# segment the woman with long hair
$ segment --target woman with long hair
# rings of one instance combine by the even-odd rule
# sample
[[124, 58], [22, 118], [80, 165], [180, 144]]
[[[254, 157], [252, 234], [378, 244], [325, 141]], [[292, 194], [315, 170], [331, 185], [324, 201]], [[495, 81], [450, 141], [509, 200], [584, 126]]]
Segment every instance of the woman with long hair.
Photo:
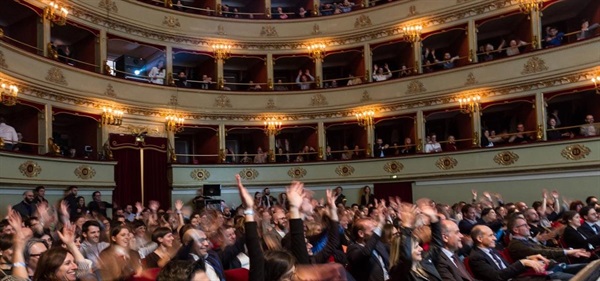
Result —
[[369, 206], [369, 205], [373, 206], [375, 205], [374, 196], [371, 192], [371, 188], [368, 186], [364, 186], [362, 192], [360, 201], [360, 205], [365, 206]]
[[79, 196], [76, 200], [77, 200], [76, 211], [77, 217], [83, 216], [87, 214], [87, 210], [88, 211], [86, 206], [85, 199], [83, 196]]
[[166, 70], [164, 64], [164, 60], [160, 59], [156, 64], [150, 71], [148, 75], [151, 83], [160, 85], [164, 85], [164, 79], [166, 75]]
[[107, 248], [100, 253], [100, 275], [102, 276], [102, 280], [126, 280], [135, 275], [138, 275], [142, 270], [140, 257], [138, 252], [130, 249], [132, 237], [130, 229], [126, 226], [120, 225], [111, 228], [110, 239], [110, 247]]
[[[600, 235], [591, 236], [591, 237], [586, 236], [578, 230], [581, 225], [581, 217], [579, 213], [573, 210], [569, 210], [563, 214], [562, 223], [566, 225], [562, 236], [562, 240], [564, 243], [565, 248], [580, 249], [584, 249], [587, 251], [594, 250], [595, 247], [593, 245], [600, 243]], [[572, 263], [586, 263], [591, 260], [587, 257], [569, 257], [569, 261]]]
[[73, 255], [67, 249], [60, 247], [56, 247], [45, 252], [40, 258], [39, 264], [35, 272], [32, 281], [77, 281], [77, 274], [78, 266]]
[[172, 251], [174, 238], [173, 234], [170, 228], [164, 227], [158, 227], [152, 234], [152, 241], [158, 244], [158, 248], [153, 252], [148, 255], [145, 260], [147, 268], [161, 268], [168, 263], [171, 259], [173, 255]]

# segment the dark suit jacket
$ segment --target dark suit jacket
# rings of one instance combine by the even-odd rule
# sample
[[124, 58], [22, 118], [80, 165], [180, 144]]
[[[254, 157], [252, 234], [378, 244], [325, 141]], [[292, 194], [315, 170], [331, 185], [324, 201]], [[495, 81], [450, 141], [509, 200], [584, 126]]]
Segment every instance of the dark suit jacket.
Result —
[[[445, 281], [459, 281], [470, 280], [465, 277], [461, 275], [457, 267], [455, 266], [453, 261], [444, 253], [440, 252], [439, 262], [435, 265], [437, 270], [441, 277]], [[471, 277], [472, 281], [475, 279]]]
[[20, 214], [22, 218], [27, 218], [33, 216], [36, 211], [37, 211], [37, 207], [35, 203], [27, 204], [24, 200], [19, 203], [13, 206], [12, 209], [16, 211]]
[[364, 246], [362, 246], [356, 243], [348, 246], [347, 251], [349, 271], [356, 280], [369, 281], [383, 281], [383, 270], [379, 261], [373, 254], [373, 250], [376, 250], [383, 260], [385, 266], [388, 267], [389, 263], [389, 254], [385, 249], [385, 247], [377, 234], [373, 234], [366, 242]]
[[[507, 267], [504, 269], [499, 269], [494, 261], [478, 247], [474, 247], [470, 254], [468, 263], [475, 278], [487, 281], [503, 281], [512, 279], [525, 272], [528, 269], [518, 261], [512, 264], [510, 264], [496, 251], [499, 257]], [[545, 280], [545, 277], [540, 276], [541, 280]]]
[[472, 229], [475, 225], [486, 225], [486, 223], [482, 220], [478, 218], [477, 218], [475, 224], [465, 219], [461, 220], [458, 224], [459, 229], [461, 234], [466, 235], [470, 235], [470, 233]]
[[383, 158], [384, 157], [388, 156], [388, 151], [385, 147], [384, 149], [384, 145], [378, 146], [380, 145], [375, 144], [374, 147], [374, 154], [373, 154], [375, 158], [379, 158], [382, 157], [381, 155], [383, 154]]
[[566, 261], [566, 257], [563, 249], [559, 248], [553, 248], [541, 245], [541, 244], [523, 240], [517, 239], [512, 239], [508, 246], [509, 254], [513, 260], [523, 259], [531, 255], [541, 254], [543, 256], [549, 259], [554, 259], [558, 261], [564, 262]]
[[364, 206], [368, 206], [370, 204], [374, 206], [374, 199], [375, 199], [373, 194], [370, 194], [368, 202], [367, 201], [364, 195], [365, 194], [362, 194], [360, 200], [360, 205]]
[[600, 233], [596, 234], [589, 224], [585, 222], [578, 228], [579, 232], [583, 233], [588, 239], [589, 242], [595, 247], [599, 247], [600, 245]]
[[[563, 240], [566, 245], [571, 248], [578, 249], [582, 249], [591, 250], [589, 246], [591, 244], [593, 248], [595, 244], [600, 243], [600, 236], [596, 235], [591, 236], [587, 236], [583, 233], [568, 225], [564, 230], [563, 236]], [[580, 230], [583, 227], [579, 227]]]
[[425, 279], [417, 275], [411, 270], [413, 262], [412, 259], [412, 229], [401, 228], [401, 237], [399, 261], [390, 270], [390, 280], [397, 281], [422, 281], [426, 280], [431, 281], [440, 281], [444, 280], [437, 271], [435, 264], [439, 263], [439, 258], [441, 254], [442, 240], [440, 227], [440, 223], [431, 223], [432, 240], [429, 252], [422, 254], [423, 258], [419, 265], [427, 275], [429, 279]]
[[336, 198], [335, 203], [337, 205], [341, 204], [345, 206], [346, 204], [346, 199], [345, 195], [341, 194]]

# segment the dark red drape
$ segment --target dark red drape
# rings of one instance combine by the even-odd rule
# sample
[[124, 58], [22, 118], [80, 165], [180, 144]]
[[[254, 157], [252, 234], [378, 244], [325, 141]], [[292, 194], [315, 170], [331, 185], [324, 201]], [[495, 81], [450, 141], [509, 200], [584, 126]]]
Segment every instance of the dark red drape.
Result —
[[[143, 190], [144, 196], [144, 206], [148, 206], [148, 201], [153, 200], [160, 202], [161, 206], [167, 208], [170, 206], [171, 194], [167, 178], [167, 138], [145, 137], [143, 142], [137, 141], [135, 136], [131, 135], [127, 135], [111, 134], [109, 138], [114, 159], [118, 162], [115, 168], [115, 177], [116, 187], [113, 193], [113, 199], [119, 206], [123, 206], [137, 202], [142, 200], [142, 166], [144, 175], [144, 186]], [[143, 164], [141, 161], [143, 156]]]
[[384, 199], [387, 201], [390, 196], [396, 196], [400, 197], [403, 202], [407, 202], [412, 203], [412, 182], [393, 182], [389, 183], [374, 183], [374, 194], [375, 198], [380, 199]]

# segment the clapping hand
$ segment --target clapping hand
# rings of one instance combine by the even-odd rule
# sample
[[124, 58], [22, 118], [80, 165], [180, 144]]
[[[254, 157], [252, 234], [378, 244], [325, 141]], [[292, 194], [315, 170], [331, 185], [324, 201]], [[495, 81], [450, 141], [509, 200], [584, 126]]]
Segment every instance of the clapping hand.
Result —
[[247, 209], [253, 209], [254, 205], [254, 201], [253, 197], [249, 194], [247, 190], [243, 185], [241, 181], [241, 178], [239, 174], [236, 174], [235, 178], [236, 178], [237, 185], [240, 196], [242, 203], [246, 208]]

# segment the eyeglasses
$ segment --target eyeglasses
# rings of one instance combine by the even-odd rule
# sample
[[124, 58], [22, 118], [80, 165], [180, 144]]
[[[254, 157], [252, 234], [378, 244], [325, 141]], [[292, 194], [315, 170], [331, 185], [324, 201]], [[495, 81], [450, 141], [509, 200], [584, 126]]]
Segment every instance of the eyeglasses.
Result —
[[528, 228], [529, 228], [528, 224], [524, 223], [526, 224], [517, 225], [516, 228], [522, 227], [525, 226]]

